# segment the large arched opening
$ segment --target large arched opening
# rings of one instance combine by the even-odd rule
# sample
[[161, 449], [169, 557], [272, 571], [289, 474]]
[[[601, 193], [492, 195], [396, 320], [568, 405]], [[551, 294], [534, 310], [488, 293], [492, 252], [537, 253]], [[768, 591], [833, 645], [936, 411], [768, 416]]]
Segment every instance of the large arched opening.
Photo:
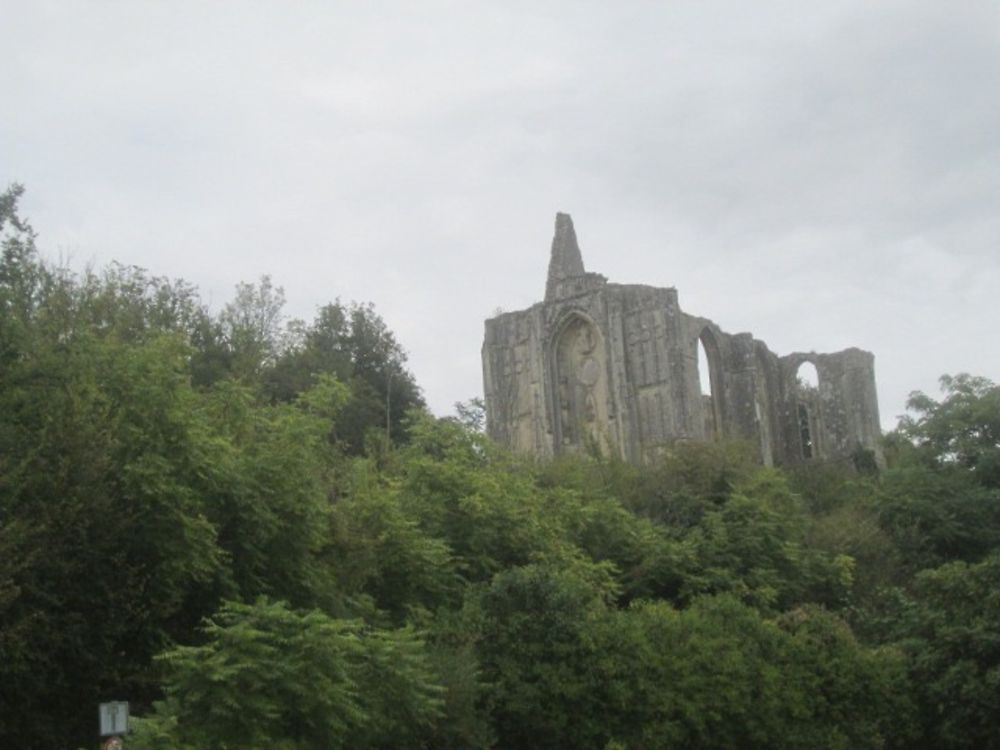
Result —
[[705, 436], [709, 438], [721, 437], [723, 430], [723, 393], [721, 359], [718, 343], [710, 329], [706, 327], [701, 332], [696, 343], [697, 353], [699, 394], [701, 399], [703, 419], [703, 428]]

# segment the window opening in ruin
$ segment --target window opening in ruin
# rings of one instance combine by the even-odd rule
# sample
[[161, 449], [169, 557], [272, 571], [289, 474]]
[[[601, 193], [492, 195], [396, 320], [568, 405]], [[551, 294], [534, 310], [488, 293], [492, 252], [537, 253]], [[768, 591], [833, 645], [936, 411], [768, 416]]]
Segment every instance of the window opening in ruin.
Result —
[[707, 437], [719, 437], [721, 430], [721, 403], [722, 395], [719, 353], [718, 347], [710, 331], [706, 328], [701, 333], [697, 342], [697, 355], [698, 379], [704, 418], [704, 432]]
[[796, 370], [795, 382], [797, 406], [797, 415], [802, 456], [805, 459], [810, 459], [817, 455], [814, 430], [814, 419], [818, 413], [819, 403], [819, 379], [818, 372], [814, 364], [810, 362], [802, 362]]
[[814, 364], [810, 362], [804, 362], [800, 364], [796, 373], [796, 379], [797, 385], [800, 390], [818, 390], [819, 384], [818, 373]]
[[809, 409], [805, 404], [800, 403], [798, 406], [798, 416], [799, 428], [803, 458], [808, 459], [813, 458], [813, 444], [810, 426]]
[[699, 338], [697, 349], [699, 382], [701, 395], [710, 397], [712, 394], [710, 373], [709, 366], [704, 344]]

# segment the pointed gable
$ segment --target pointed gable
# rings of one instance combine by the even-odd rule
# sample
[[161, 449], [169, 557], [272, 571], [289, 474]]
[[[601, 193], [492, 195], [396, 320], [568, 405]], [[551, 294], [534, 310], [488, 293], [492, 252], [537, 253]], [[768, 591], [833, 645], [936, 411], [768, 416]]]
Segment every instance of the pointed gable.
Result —
[[564, 213], [557, 213], [546, 286], [545, 300], [554, 299], [559, 281], [569, 278], [583, 276], [585, 271], [571, 216]]

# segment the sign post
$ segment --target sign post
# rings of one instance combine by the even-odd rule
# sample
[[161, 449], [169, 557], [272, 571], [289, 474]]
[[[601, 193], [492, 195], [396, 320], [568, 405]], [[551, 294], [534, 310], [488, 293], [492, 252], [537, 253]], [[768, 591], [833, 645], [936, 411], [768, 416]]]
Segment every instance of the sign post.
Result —
[[120, 750], [123, 746], [122, 736], [128, 732], [129, 705], [127, 701], [113, 701], [99, 704], [99, 716], [100, 736], [102, 740], [102, 750]]

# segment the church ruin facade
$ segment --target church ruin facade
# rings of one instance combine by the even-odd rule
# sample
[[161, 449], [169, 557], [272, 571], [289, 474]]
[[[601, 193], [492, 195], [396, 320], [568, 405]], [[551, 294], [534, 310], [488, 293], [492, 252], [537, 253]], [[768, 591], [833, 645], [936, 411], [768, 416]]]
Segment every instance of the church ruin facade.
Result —
[[[873, 354], [854, 348], [831, 354], [800, 353], [778, 356], [749, 333], [726, 334], [711, 320], [686, 313], [680, 307], [676, 289], [610, 283], [603, 275], [586, 272], [570, 216], [558, 213], [544, 300], [525, 310], [503, 313], [487, 321], [482, 354], [488, 432], [496, 441], [516, 451], [544, 457], [595, 450], [636, 463], [647, 461], [676, 441], [739, 438], [754, 442], [765, 465], [789, 465], [811, 460], [849, 460], [865, 452], [881, 464], [879, 420]], [[800, 367], [813, 365], [819, 384], [810, 387], [800, 379]], [[698, 346], [704, 350], [709, 383], [702, 384], [698, 365]]]

